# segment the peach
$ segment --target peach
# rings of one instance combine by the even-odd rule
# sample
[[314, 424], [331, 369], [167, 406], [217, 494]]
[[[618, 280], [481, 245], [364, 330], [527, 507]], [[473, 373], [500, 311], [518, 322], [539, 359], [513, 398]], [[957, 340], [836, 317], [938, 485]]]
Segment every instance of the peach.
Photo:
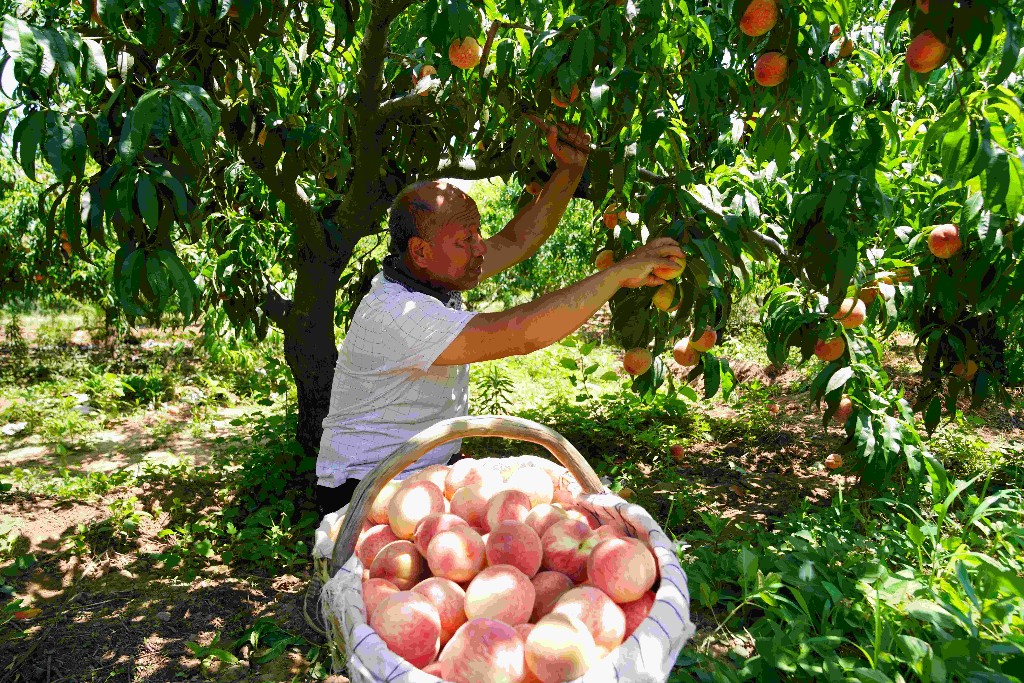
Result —
[[440, 648], [441, 623], [437, 610], [424, 596], [408, 591], [401, 591], [381, 599], [370, 619], [369, 625], [384, 641], [390, 650], [417, 667], [424, 667], [436, 658]]
[[430, 514], [444, 512], [444, 496], [440, 489], [430, 481], [420, 480], [404, 482], [394, 494], [388, 504], [388, 517], [391, 528], [398, 537], [410, 541], [414, 535], [417, 524]]
[[479, 64], [482, 54], [482, 49], [477, 40], [472, 37], [466, 37], [463, 39], [454, 39], [449, 46], [449, 59], [452, 65], [460, 69], [471, 69], [475, 67]]
[[788, 66], [788, 58], [781, 53], [772, 51], [765, 53], [755, 62], [754, 73], [755, 79], [758, 84], [765, 87], [773, 87], [778, 85], [785, 80]]
[[839, 310], [831, 317], [840, 322], [844, 328], [849, 329], [858, 327], [863, 324], [866, 317], [866, 307], [864, 302], [859, 299], [847, 298], [841, 304]]
[[556, 602], [551, 614], [561, 614], [576, 618], [585, 624], [593, 637], [595, 644], [610, 651], [619, 646], [624, 638], [625, 630], [625, 615], [621, 608], [606, 594], [594, 586], [579, 586], [568, 591]]
[[653, 357], [650, 351], [644, 348], [634, 348], [625, 352], [622, 362], [624, 368], [626, 372], [634, 376], [642, 375], [648, 371], [653, 362]]
[[858, 293], [858, 298], [867, 306], [871, 305], [880, 293], [879, 287], [875, 283], [871, 283], [861, 288]]
[[679, 277], [685, 269], [686, 265], [686, 259], [683, 255], [682, 257], [671, 257], [671, 260], [675, 261], [677, 265], [673, 267], [665, 266], [657, 266], [651, 269], [651, 275], [666, 280], [671, 280]]
[[457, 583], [463, 583], [471, 580], [484, 568], [485, 556], [485, 544], [479, 533], [468, 526], [458, 526], [450, 530], [441, 532], [434, 536], [428, 547], [427, 564], [433, 575], [451, 580]]
[[546, 531], [552, 524], [561, 519], [566, 519], [567, 515], [564, 509], [550, 504], [540, 504], [531, 509], [524, 522], [534, 530], [538, 537], [542, 537]]
[[466, 590], [465, 611], [468, 619], [486, 618], [498, 620], [512, 626], [529, 621], [535, 605], [535, 589], [529, 578], [523, 572], [510, 565], [494, 565], [484, 569], [473, 578]]
[[930, 0], [915, 0], [915, 3], [918, 10], [925, 14], [929, 14], [929, 4]]
[[383, 578], [389, 581], [405, 592], [417, 583], [423, 575], [426, 565], [422, 557], [412, 542], [405, 540], [399, 540], [384, 546], [377, 554], [369, 568], [370, 572], [370, 578]]
[[615, 263], [614, 250], [607, 249], [599, 252], [595, 258], [594, 264], [597, 270], [601, 271], [606, 269]]
[[672, 312], [678, 309], [681, 304], [677, 300], [677, 294], [678, 290], [676, 285], [672, 283], [665, 283], [656, 290], [652, 298], [652, 303], [655, 308], [665, 312]]
[[685, 458], [686, 452], [685, 448], [680, 444], [673, 444], [670, 448], [670, 453], [673, 458], [677, 461], [681, 461]]
[[442, 667], [440, 661], [435, 661], [426, 666], [421, 669], [423, 672], [440, 678], [442, 677]]
[[673, 359], [680, 365], [686, 367], [694, 366], [699, 362], [700, 354], [691, 344], [690, 338], [686, 337], [678, 341], [673, 348]]
[[512, 626], [493, 619], [480, 618], [470, 620], [461, 627], [444, 648], [439, 658], [443, 680], [453, 683], [521, 683], [526, 675], [524, 643]]
[[531, 615], [531, 621], [536, 622], [548, 614], [563, 594], [574, 587], [573, 581], [566, 575], [556, 571], [544, 571], [535, 575], [531, 580], [535, 589], [535, 602], [533, 611]]
[[540, 567], [543, 553], [540, 536], [526, 523], [510, 520], [499, 523], [488, 535], [485, 545], [486, 558], [489, 565], [512, 565], [529, 577], [536, 575]]
[[597, 529], [600, 525], [600, 521], [589, 513], [577, 506], [574, 505], [566, 508], [566, 514], [567, 518], [581, 521], [587, 524], [592, 530]]
[[844, 59], [848, 58], [853, 55], [854, 45], [853, 41], [849, 39], [845, 39], [840, 48], [838, 55], [839, 59]]
[[778, 6], [774, 0], [752, 0], [744, 12], [739, 22], [739, 30], [747, 36], [759, 37], [771, 30], [777, 23], [779, 16]]
[[444, 485], [445, 496], [450, 500], [459, 489], [476, 484], [482, 484], [484, 489], [491, 491], [497, 490], [501, 485], [501, 475], [496, 471], [483, 465], [472, 459], [468, 458], [458, 461], [450, 466]]
[[425, 480], [434, 483], [443, 493], [444, 489], [449, 467], [446, 465], [435, 464], [437, 465], [431, 465], [412, 474], [402, 482], [405, 484], [415, 481], [421, 481]]
[[565, 108], [579, 97], [579, 87], [574, 83], [569, 96], [566, 101], [560, 98], [561, 92], [552, 92], [552, 102], [556, 107]]
[[973, 360], [968, 360], [966, 364], [958, 361], [951, 369], [952, 374], [966, 381], [972, 380], [976, 374], [979, 368], [978, 364]]
[[656, 599], [656, 594], [652, 591], [647, 591], [637, 600], [625, 603], [619, 605], [625, 615], [626, 621], [626, 625], [624, 639], [628, 638], [635, 630], [647, 617]]
[[564, 506], [575, 504], [576, 500], [575, 495], [567, 488], [556, 486], [553, 498], [553, 504], [558, 504]]
[[529, 497], [531, 508], [544, 504], [551, 504], [554, 493], [554, 484], [545, 471], [538, 467], [526, 466], [520, 468], [511, 474], [506, 483], [504, 488], [521, 491]]
[[459, 516], [448, 513], [433, 513], [422, 519], [414, 532], [413, 542], [421, 554], [426, 557], [429, 545], [434, 536], [441, 532], [451, 530], [457, 526], [468, 525], [466, 521]]
[[542, 567], [547, 570], [558, 571], [568, 576], [575, 582], [582, 578], [586, 570], [586, 564], [590, 549], [587, 542], [593, 532], [589, 524], [575, 519], [567, 519], [556, 522], [550, 526], [541, 539], [543, 550]]
[[825, 466], [829, 469], [837, 469], [843, 465], [843, 459], [841, 455], [837, 454], [831, 454], [827, 456], [824, 462]]
[[539, 195], [543, 189], [543, 187], [538, 181], [532, 181], [525, 187], [525, 191], [534, 196]]
[[389, 526], [385, 524], [378, 524], [360, 534], [355, 547], [355, 553], [361, 564], [365, 567], [370, 567], [378, 552], [385, 546], [400, 539], [396, 536]]
[[833, 420], [840, 425], [844, 425], [852, 414], [854, 406], [852, 400], [844, 395], [840, 400], [837, 408], [833, 416]]
[[362, 594], [368, 620], [372, 615], [376, 608], [383, 599], [389, 595], [400, 592], [400, 589], [391, 582], [381, 578], [365, 580], [362, 585]]
[[612, 524], [603, 524], [593, 531], [592, 538], [593, 544], [596, 545], [602, 541], [612, 538], [630, 538], [625, 530], [619, 526]]
[[846, 348], [845, 340], [841, 337], [835, 337], [828, 340], [818, 340], [815, 345], [814, 350], [814, 354], [821, 360], [825, 362], [835, 361], [842, 356]]
[[947, 259], [959, 252], [962, 246], [958, 226], [954, 224], [942, 224], [933, 227], [928, 236], [928, 246], [929, 250], [936, 258]]
[[367, 519], [375, 524], [389, 524], [387, 508], [391, 498], [398, 489], [402, 482], [393, 480], [385, 485], [371, 504]]
[[918, 73], [928, 73], [941, 65], [947, 60], [949, 53], [948, 47], [933, 34], [932, 30], [926, 30], [913, 38], [907, 50], [906, 63], [911, 70]]
[[706, 328], [699, 337], [695, 338], [691, 336], [690, 345], [693, 349], [701, 353], [706, 352], [716, 345], [718, 339], [718, 335], [716, 331], [710, 328]]
[[451, 513], [460, 517], [475, 529], [483, 531], [486, 526], [486, 514], [491, 495], [491, 490], [480, 483], [467, 486], [456, 491], [451, 500]]
[[497, 527], [501, 522], [511, 520], [523, 522], [532, 507], [530, 497], [524, 492], [513, 489], [505, 489], [492, 497], [487, 506], [487, 510], [484, 522], [485, 531], [490, 531]]
[[638, 599], [653, 586], [656, 578], [657, 564], [648, 547], [638, 539], [628, 538], [611, 538], [598, 543], [591, 552], [587, 560], [587, 570], [588, 580], [617, 603], [631, 602]]
[[527, 668], [543, 683], [559, 683], [576, 679], [588, 671], [598, 660], [598, 654], [593, 637], [585, 624], [578, 619], [564, 614], [550, 614], [539, 621], [529, 633], [525, 645]]
[[606, 207], [603, 213], [602, 219], [607, 229], [613, 229], [617, 226], [619, 218], [618, 211], [618, 204], [611, 204]]
[[442, 646], [448, 642], [460, 626], [466, 622], [465, 607], [465, 592], [462, 587], [450, 580], [440, 577], [430, 577], [416, 585], [410, 590], [427, 598], [439, 613], [441, 627], [440, 642]]

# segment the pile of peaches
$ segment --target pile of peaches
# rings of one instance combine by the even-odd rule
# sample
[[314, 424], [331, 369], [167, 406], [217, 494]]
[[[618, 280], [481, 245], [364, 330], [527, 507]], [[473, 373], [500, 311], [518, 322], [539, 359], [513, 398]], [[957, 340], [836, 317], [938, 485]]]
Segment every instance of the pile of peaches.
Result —
[[432, 465], [402, 481], [389, 482], [373, 503], [354, 550], [364, 568], [362, 590], [368, 623], [393, 652], [424, 671], [454, 683], [553, 683], [576, 679], [623, 642], [647, 616], [655, 600], [654, 588], [660, 574], [652, 548], [617, 524], [603, 524], [581, 507], [566, 483], [570, 476], [537, 466], [523, 466], [504, 474], [467, 458], [450, 466]]

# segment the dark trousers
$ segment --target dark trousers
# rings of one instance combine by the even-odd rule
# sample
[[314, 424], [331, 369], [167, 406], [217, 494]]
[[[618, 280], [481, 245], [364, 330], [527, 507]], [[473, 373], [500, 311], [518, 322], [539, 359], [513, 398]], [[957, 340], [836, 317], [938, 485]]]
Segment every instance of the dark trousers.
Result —
[[[315, 499], [321, 518], [338, 510], [350, 502], [356, 488], [361, 480], [349, 478], [339, 486], [332, 488], [319, 485], [315, 485]], [[450, 458], [448, 465], [453, 464], [465, 457], [460, 452]]]

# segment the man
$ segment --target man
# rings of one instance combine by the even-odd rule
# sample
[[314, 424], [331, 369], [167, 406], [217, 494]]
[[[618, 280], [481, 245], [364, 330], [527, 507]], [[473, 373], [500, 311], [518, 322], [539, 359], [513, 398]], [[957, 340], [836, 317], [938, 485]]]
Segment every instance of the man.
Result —
[[[670, 257], [683, 255], [677, 243], [667, 237], [651, 241], [617, 263], [570, 286], [503, 312], [479, 313], [465, 311], [461, 293], [533, 255], [554, 232], [580, 180], [587, 158], [588, 135], [563, 124], [560, 131], [552, 125], [547, 136], [557, 167], [535, 201], [518, 213], [500, 232], [485, 240], [480, 236], [480, 215], [472, 199], [452, 184], [441, 181], [414, 184], [397, 197], [389, 214], [390, 252], [370, 290], [358, 306], [340, 350], [317, 463], [317, 502], [323, 516], [347, 504], [361, 478], [413, 435], [443, 419], [468, 414], [469, 363], [531, 353], [572, 334], [622, 287], [657, 286], [665, 281], [650, 274], [656, 266], [675, 266]], [[456, 458], [461, 441], [452, 441], [429, 452], [407, 472]]]

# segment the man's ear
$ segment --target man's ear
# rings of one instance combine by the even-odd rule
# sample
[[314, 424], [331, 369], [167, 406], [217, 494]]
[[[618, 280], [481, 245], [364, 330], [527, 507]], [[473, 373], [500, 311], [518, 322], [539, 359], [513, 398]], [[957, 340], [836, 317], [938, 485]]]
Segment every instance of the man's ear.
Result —
[[414, 236], [409, 239], [407, 252], [410, 258], [415, 265], [422, 267], [424, 263], [430, 256], [431, 247], [427, 241], [418, 236]]

